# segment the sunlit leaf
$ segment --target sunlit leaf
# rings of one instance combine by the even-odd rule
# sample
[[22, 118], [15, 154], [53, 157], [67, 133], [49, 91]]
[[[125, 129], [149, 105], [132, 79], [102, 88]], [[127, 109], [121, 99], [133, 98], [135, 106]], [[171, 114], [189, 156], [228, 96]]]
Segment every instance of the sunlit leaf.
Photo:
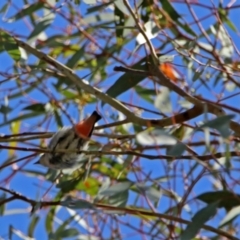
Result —
[[232, 55], [234, 51], [234, 47], [233, 47], [231, 39], [229, 38], [229, 34], [227, 33], [227, 29], [226, 29], [221, 26], [217, 26], [216, 28], [213, 26], [211, 26], [211, 30], [214, 35], [217, 35], [219, 40], [220, 40], [222, 47], [220, 49], [219, 54], [223, 56], [224, 57], [232, 57]]
[[141, 195], [145, 196], [151, 201], [152, 201], [155, 206], [156, 208], [162, 195], [162, 192], [159, 190], [155, 188], [157, 187], [146, 185], [145, 183], [141, 184], [143, 183], [138, 183], [137, 185], [136, 183], [137, 190]]
[[85, 50], [85, 46], [83, 44], [83, 46], [79, 48], [80, 49], [76, 51], [68, 61], [66, 64], [67, 67], [68, 65], [68, 67], [73, 69], [76, 65], [77, 63], [83, 55]]
[[237, 217], [239, 216], [240, 212], [240, 206], [239, 206], [232, 208], [226, 215], [222, 220], [219, 225], [219, 228], [221, 228], [225, 226], [227, 224], [232, 221]]
[[159, 94], [157, 95], [155, 99], [154, 105], [158, 110], [159, 108], [159, 111], [164, 113], [168, 113], [172, 112], [172, 106], [170, 97], [170, 93], [169, 89], [165, 87], [161, 87]]
[[13, 37], [6, 33], [7, 32], [1, 31], [0, 35], [0, 39], [1, 43], [0, 50], [1, 51], [5, 50], [15, 61], [19, 61], [21, 58], [21, 53]]
[[130, 191], [126, 190], [119, 193], [115, 194], [109, 197], [108, 202], [111, 206], [120, 207], [125, 207], [127, 203], [129, 194], [129, 192]]
[[163, 55], [159, 57], [159, 61], [160, 63], [167, 62], [173, 62], [174, 58], [174, 55]]
[[136, 138], [139, 143], [143, 145], [155, 145], [159, 144], [170, 145], [175, 145], [177, 142], [177, 140], [172, 136], [165, 131], [157, 129], [153, 129], [155, 130], [148, 130], [141, 132], [137, 134]]
[[118, 194], [122, 192], [124, 192], [130, 189], [130, 187], [134, 184], [131, 182], [121, 182], [117, 183], [105, 189], [100, 189], [99, 193], [97, 194], [99, 195], [108, 196], [112, 196]]
[[[152, 39], [156, 37], [158, 34], [159, 30], [154, 21], [150, 21], [146, 23], [145, 22], [144, 26], [146, 30], [145, 32], [148, 39]], [[146, 40], [144, 36], [140, 33], [139, 33], [136, 38], [137, 43], [140, 45], [144, 44], [145, 42], [146, 44]]]
[[[10, 126], [12, 134], [19, 134], [20, 132], [21, 125], [21, 121], [14, 121], [16, 122], [12, 122]], [[9, 145], [14, 148], [15, 147], [16, 147], [18, 143], [16, 142], [10, 142]], [[10, 149], [9, 152], [9, 156], [12, 156], [13, 155], [15, 151], [14, 149]]]

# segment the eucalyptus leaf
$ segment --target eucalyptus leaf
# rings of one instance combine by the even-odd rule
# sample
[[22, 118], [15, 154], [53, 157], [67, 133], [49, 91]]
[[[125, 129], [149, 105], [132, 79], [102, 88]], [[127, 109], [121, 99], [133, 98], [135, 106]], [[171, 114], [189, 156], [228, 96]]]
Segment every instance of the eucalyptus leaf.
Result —
[[143, 145], [156, 145], [160, 144], [169, 145], [175, 145], [177, 142], [176, 138], [172, 136], [165, 131], [157, 129], [152, 129], [154, 130], [148, 130], [141, 132], [137, 134], [136, 138], [139, 143]]

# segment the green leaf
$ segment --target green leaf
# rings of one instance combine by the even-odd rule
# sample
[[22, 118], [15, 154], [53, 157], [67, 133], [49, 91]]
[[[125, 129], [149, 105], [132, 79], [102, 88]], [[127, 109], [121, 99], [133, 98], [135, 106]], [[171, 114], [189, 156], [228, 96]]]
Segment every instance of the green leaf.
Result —
[[9, 18], [8, 22], [10, 22], [18, 20], [23, 18], [32, 14], [36, 11], [42, 9], [44, 5], [42, 2], [38, 2], [30, 5], [26, 5], [26, 7], [25, 8], [20, 10], [18, 13], [13, 16], [14, 17]]
[[51, 208], [48, 212], [46, 217], [45, 226], [47, 232], [49, 233], [53, 231], [53, 224], [55, 216], [56, 211], [56, 207], [55, 206]]
[[177, 143], [177, 144], [173, 146], [167, 150], [167, 155], [173, 156], [178, 157], [176, 156], [181, 156], [184, 152], [186, 149], [187, 148], [185, 144], [181, 143]]
[[161, 87], [161, 88], [158, 95], [156, 97], [154, 103], [154, 105], [160, 112], [165, 113], [171, 113], [172, 111], [172, 106], [171, 102], [170, 93], [169, 89], [166, 87]]
[[4, 13], [8, 10], [9, 4], [7, 1], [6, 4], [2, 6], [1, 11], [0, 9], [0, 13]]
[[[4, 214], [5, 209], [6, 205], [7, 204], [1, 204], [0, 207], [0, 216], [3, 216]], [[0, 202], [1, 202], [6, 199], [6, 194], [4, 193], [0, 195]]]
[[184, 230], [180, 237], [180, 240], [185, 240], [189, 239], [189, 240], [194, 238], [200, 229], [201, 229], [205, 222], [206, 222], [213, 217], [216, 213], [217, 208], [218, 206], [218, 202], [214, 202], [205, 207], [196, 213], [192, 219], [192, 222], [188, 224], [187, 228]]
[[29, 237], [33, 237], [34, 235], [34, 230], [40, 218], [39, 216], [33, 216], [29, 225], [28, 230], [28, 235]]
[[[114, 98], [121, 94], [130, 89], [138, 84], [148, 76], [140, 75], [130, 75], [129, 73], [125, 73], [120, 77], [118, 79], [107, 91], [106, 93], [112, 97]], [[147, 68], [143, 67], [142, 66], [142, 70], [144, 70]], [[135, 67], [134, 65], [133, 68]]]
[[129, 191], [127, 190], [125, 191], [120, 192], [122, 193], [114, 194], [114, 195], [109, 197], [108, 202], [111, 206], [120, 207], [125, 207], [127, 203], [129, 194]]
[[91, 24], [95, 26], [93, 27], [95, 27], [99, 26], [97, 27], [108, 25], [106, 24], [114, 23], [114, 14], [111, 12], [106, 12], [102, 13], [98, 13], [98, 15], [90, 15], [84, 18], [84, 22], [86, 22], [86, 24]]
[[159, 57], [159, 62], [162, 63], [169, 62], [173, 62], [174, 58], [174, 55], [163, 55]]
[[35, 26], [34, 25], [34, 29], [30, 35], [29, 34], [28, 41], [30, 42], [35, 40], [39, 35], [41, 33], [50, 26], [50, 25], [53, 21], [53, 15], [50, 19], [48, 16], [48, 18], [43, 20], [40, 22]]
[[86, 200], [77, 199], [77, 200], [70, 197], [67, 197], [66, 200], [61, 202], [60, 205], [73, 209], [93, 209], [95, 208], [94, 205], [89, 202], [85, 201]]
[[169, 1], [170, 0], [161, 0], [161, 3], [163, 8], [169, 15], [172, 19], [172, 20], [176, 21], [177, 20], [179, 20], [177, 19], [181, 17], [172, 6]]
[[221, 228], [225, 226], [227, 224], [231, 222], [237, 217], [240, 215], [240, 206], [236, 206], [238, 207], [235, 207], [228, 212], [222, 220], [219, 225], [219, 228]]
[[150, 188], [146, 190], [146, 194], [149, 199], [154, 203], [155, 207], [157, 207], [157, 206], [162, 194], [162, 192], [158, 190], [154, 187], [150, 187]]
[[5, 115], [7, 114], [13, 110], [11, 107], [3, 105], [0, 105], [0, 112]]
[[218, 117], [217, 118], [204, 123], [204, 124], [200, 126], [195, 130], [198, 131], [200, 129], [208, 127], [208, 128], [212, 128], [218, 130], [221, 135], [224, 139], [225, 138], [229, 137], [230, 133], [230, 121], [236, 116], [233, 114], [228, 114], [230, 115], [226, 115]]
[[205, 69], [206, 67], [200, 70], [198, 68], [194, 73], [193, 77], [192, 78], [193, 83], [194, 82], [200, 78], [201, 75], [202, 77], [204, 70], [205, 72]]
[[60, 234], [56, 235], [58, 236], [54, 235], [56, 238], [54, 239], [61, 239], [65, 238], [74, 237], [78, 235], [80, 233], [76, 230], [78, 229], [72, 228], [67, 228], [69, 229], [65, 229], [58, 233]]
[[[115, 83], [107, 90], [106, 94], [107, 94], [114, 98], [128, 90], [134, 87], [147, 77], [145, 74], [137, 75], [129, 73], [124, 73], [123, 75], [119, 77]], [[132, 66], [130, 67], [133, 69], [139, 70], [148, 71], [147, 64], [149, 62], [153, 64], [150, 56], [147, 56]]]
[[155, 96], [156, 92], [155, 90], [142, 87], [143, 86], [136, 85], [138, 86], [135, 86], [136, 93], [140, 96], [147, 101], [151, 103], [153, 102], [153, 98], [151, 97]]
[[93, 177], [89, 177], [85, 179], [83, 180], [85, 181], [81, 181], [77, 184], [75, 189], [80, 190], [78, 191], [83, 191], [92, 196], [96, 196], [99, 189], [99, 185], [100, 185], [97, 179]]
[[61, 118], [57, 110], [54, 111], [54, 116], [58, 126], [62, 128], [63, 127], [63, 123]]
[[80, 47], [79, 50], [76, 51], [73, 55], [68, 61], [66, 64], [66, 66], [67, 66], [72, 69], [74, 68], [81, 57], [83, 57], [83, 56], [85, 52], [85, 45], [84, 45]]
[[[154, 21], [151, 20], [147, 22], [144, 25], [145, 30], [145, 34], [149, 40], [154, 38], [157, 37], [158, 34], [160, 30], [159, 29]], [[139, 33], [136, 38], [136, 41], [138, 44], [134, 51], [132, 52], [135, 52], [139, 47], [141, 45], [145, 43], [146, 43], [146, 39], [143, 35], [142, 33]]]
[[240, 206], [240, 195], [229, 191], [223, 190], [224, 191], [207, 192], [200, 195], [196, 197], [198, 199], [208, 204], [210, 204], [214, 202], [219, 201], [218, 207], [220, 208], [222, 207], [226, 209], [227, 211], [235, 207]]
[[112, 0], [105, 3], [102, 3], [99, 5], [92, 7], [88, 8], [87, 10], [87, 14], [95, 12], [99, 12], [98, 13], [103, 9], [104, 9], [108, 6], [112, 4], [115, 0]]
[[197, 36], [195, 32], [190, 28], [188, 24], [182, 24], [181, 22], [177, 21], [177, 24], [181, 27], [188, 33], [194, 36]]
[[[97, 0], [83, 0], [85, 3], [90, 5], [91, 4], [96, 4], [97, 2]], [[81, 2], [79, 1], [78, 1], [79, 3]]]
[[75, 216], [72, 216], [70, 217], [61, 224], [55, 231], [50, 233], [49, 235], [49, 239], [61, 239], [73, 236], [77, 236], [75, 235], [79, 233], [73, 228], [69, 228], [70, 223], [71, 223]]
[[163, 130], [159, 129], [150, 129], [146, 130], [137, 134], [136, 138], [139, 144], [140, 143], [142, 145], [146, 145], [148, 146], [160, 144], [169, 145], [175, 145], [177, 142], [176, 138], [171, 135], [167, 132]]
[[73, 190], [74, 190], [81, 180], [82, 179], [76, 178], [68, 180], [66, 180], [61, 182], [56, 185], [57, 188], [60, 188], [63, 193], [67, 193]]
[[23, 91], [26, 95], [26, 93], [30, 93], [32, 91], [36, 89], [36, 84], [33, 84], [29, 87], [27, 87], [20, 90], [20, 91], [15, 93], [11, 95], [9, 95], [9, 99], [13, 99], [15, 98], [22, 97]]
[[120, 193], [127, 191], [128, 191], [133, 184], [132, 182], [126, 181], [124, 182], [120, 182], [113, 185], [109, 187], [104, 189], [100, 189], [99, 193], [98, 194], [98, 195], [107, 196], [113, 196]]
[[16, 43], [13, 37], [6, 33], [7, 32], [1, 31], [0, 38], [0, 43], [1, 41], [0, 47], [0, 51], [1, 51], [5, 50], [10, 56], [10, 57], [16, 61], [19, 61], [21, 58], [21, 54], [17, 44]]
[[35, 103], [37, 104], [32, 104], [22, 109], [25, 110], [29, 110], [35, 112], [39, 112], [43, 113], [46, 112], [45, 105], [46, 104], [39, 103]]
[[231, 19], [226, 18], [224, 21], [229, 27], [231, 29], [235, 32], [237, 32], [237, 29], [232, 21], [229, 20]]
[[0, 123], [0, 127], [8, 125], [12, 123], [13, 122], [23, 120], [30, 118], [36, 117], [40, 115], [42, 115], [42, 113], [40, 112], [30, 112], [32, 113], [28, 113], [15, 118], [9, 120], [4, 122], [1, 124]]
[[114, 3], [115, 9], [114, 7], [115, 23], [115, 29], [117, 38], [121, 38], [123, 37], [123, 33], [125, 24], [125, 20], [128, 18], [125, 16], [129, 15], [129, 13], [126, 7], [123, 3], [122, 0], [116, 0]]

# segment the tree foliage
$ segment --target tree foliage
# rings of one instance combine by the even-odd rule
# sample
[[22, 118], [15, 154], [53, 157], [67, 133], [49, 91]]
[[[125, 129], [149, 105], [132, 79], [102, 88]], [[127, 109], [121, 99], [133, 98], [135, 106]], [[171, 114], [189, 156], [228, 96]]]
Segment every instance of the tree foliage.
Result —
[[[238, 12], [240, 7], [235, 0], [223, 5], [222, 1], [137, 0], [86, 1], [25, 1], [1, 1], [0, 61], [2, 66], [0, 72], [0, 142], [1, 158], [0, 197], [1, 229], [0, 234], [3, 239], [14, 239], [14, 235], [22, 239], [138, 239], [142, 238], [153, 239], [236, 239], [240, 232], [239, 208], [240, 204], [239, 185], [239, 143], [240, 131], [238, 102], [240, 85]], [[70, 174], [62, 174], [34, 164], [41, 153], [48, 151], [47, 144], [53, 133], [63, 126], [72, 125], [96, 109], [104, 116], [95, 130], [89, 146], [87, 162], [84, 167]]]

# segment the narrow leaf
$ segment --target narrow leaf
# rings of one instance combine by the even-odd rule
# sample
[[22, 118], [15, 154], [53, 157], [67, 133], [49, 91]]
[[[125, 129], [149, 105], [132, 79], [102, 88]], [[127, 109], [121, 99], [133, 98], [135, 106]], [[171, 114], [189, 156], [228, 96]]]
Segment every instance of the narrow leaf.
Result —
[[99, 191], [98, 195], [109, 196], [113, 196], [113, 195], [121, 193], [130, 189], [130, 187], [134, 184], [131, 182], [127, 181], [125, 182], [120, 182], [107, 188], [108, 189], [104, 189]]
[[172, 112], [172, 108], [170, 96], [170, 92], [168, 88], [164, 87], [161, 87], [160, 92], [155, 99], [154, 105], [160, 112], [164, 113], [168, 113]]
[[44, 5], [43, 3], [39, 1], [39, 2], [29, 5], [28, 6], [27, 4], [25, 8], [20, 10], [18, 13], [13, 16], [14, 17], [9, 18], [8, 22], [10, 22], [18, 20], [23, 18], [32, 14], [36, 11], [42, 9]]
[[218, 202], [215, 202], [210, 204], [196, 213], [193, 218], [191, 223], [189, 223], [187, 227], [181, 235], [180, 238], [180, 240], [193, 239], [204, 224], [206, 222], [213, 217], [216, 213], [217, 208], [218, 206]]
[[223, 190], [224, 191], [220, 191], [208, 192], [204, 193], [196, 197], [198, 199], [208, 204], [218, 201], [219, 201], [218, 208], [224, 207], [227, 211], [235, 207], [240, 206], [240, 194], [233, 193], [229, 191]]
[[21, 58], [21, 53], [13, 37], [6, 33], [7, 32], [1, 31], [0, 38], [1, 45], [0, 48], [1, 51], [5, 50], [15, 61], [19, 61]]
[[141, 132], [137, 134], [136, 138], [139, 143], [143, 145], [155, 145], [159, 144], [170, 145], [175, 145], [177, 142], [177, 140], [172, 136], [166, 132], [162, 130], [156, 129], [152, 130], [148, 130]]
[[221, 134], [223, 138], [225, 138], [229, 137], [230, 133], [230, 123], [231, 119], [235, 117], [235, 115], [231, 114], [227, 115], [226, 115], [218, 117], [215, 119], [211, 120], [207, 122], [206, 122], [198, 128], [195, 130], [198, 130], [200, 128], [205, 128], [207, 127], [212, 128], [218, 130], [220, 134]]

